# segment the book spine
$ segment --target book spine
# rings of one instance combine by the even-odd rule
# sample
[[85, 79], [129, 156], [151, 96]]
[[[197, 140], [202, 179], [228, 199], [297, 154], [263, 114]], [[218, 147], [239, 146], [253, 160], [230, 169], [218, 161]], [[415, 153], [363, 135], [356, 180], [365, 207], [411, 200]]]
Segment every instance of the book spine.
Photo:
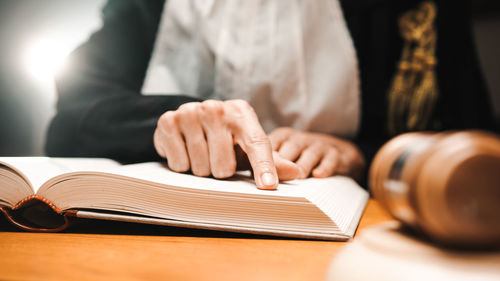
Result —
[[18, 203], [12, 208], [1, 207], [0, 209], [4, 214], [8, 221], [17, 227], [27, 231], [38, 232], [58, 232], [67, 228], [72, 222], [72, 218], [76, 216], [76, 211], [72, 210], [67, 211], [63, 211], [59, 209], [53, 204], [46, 199], [36, 195], [32, 195], [24, 199]]

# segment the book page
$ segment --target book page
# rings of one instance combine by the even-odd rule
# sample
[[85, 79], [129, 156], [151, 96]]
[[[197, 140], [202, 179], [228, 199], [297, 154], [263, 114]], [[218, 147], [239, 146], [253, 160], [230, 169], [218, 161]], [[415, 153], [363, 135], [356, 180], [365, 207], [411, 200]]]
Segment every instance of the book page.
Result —
[[60, 158], [38, 157], [0, 157], [0, 162], [4, 162], [22, 174], [29, 182], [33, 188], [35, 194], [38, 190], [45, 182], [54, 177], [65, 173], [79, 171], [107, 171], [115, 169], [121, 165], [113, 160], [98, 158]]
[[[259, 230], [304, 232], [324, 235], [331, 234], [351, 237], [353, 231], [348, 230], [353, 221], [357, 224], [360, 214], [357, 210], [364, 206], [363, 201], [351, 197], [365, 197], [345, 189], [361, 189], [356, 183], [343, 177], [333, 177], [322, 179], [312, 178], [281, 183], [276, 190], [261, 190], [256, 187], [252, 175], [248, 172], [239, 173], [233, 177], [221, 180], [208, 177], [198, 177], [190, 174], [172, 172], [164, 163], [154, 162], [117, 166], [105, 164], [98, 167], [92, 159], [87, 167], [83, 162], [77, 162], [79, 167], [69, 167], [68, 163], [52, 159], [50, 165], [55, 165], [66, 171], [78, 171], [61, 175], [46, 182], [38, 192], [43, 197], [50, 201], [60, 210], [74, 209], [83, 211], [88, 210], [107, 212], [117, 212], [184, 222]], [[346, 215], [338, 214], [343, 212], [342, 207], [350, 202], [355, 205], [347, 210]]]
[[256, 187], [253, 177], [249, 171], [241, 171], [231, 178], [225, 179], [217, 179], [209, 177], [200, 177], [188, 174], [174, 172], [168, 169], [166, 165], [156, 162], [151, 162], [123, 166], [112, 173], [172, 186], [183, 187], [199, 190], [204, 192], [215, 191], [219, 192], [238, 193], [249, 195], [272, 197], [278, 196], [297, 197], [305, 198], [307, 192], [304, 187], [308, 186], [308, 180], [299, 180], [280, 183], [277, 190], [261, 190]]

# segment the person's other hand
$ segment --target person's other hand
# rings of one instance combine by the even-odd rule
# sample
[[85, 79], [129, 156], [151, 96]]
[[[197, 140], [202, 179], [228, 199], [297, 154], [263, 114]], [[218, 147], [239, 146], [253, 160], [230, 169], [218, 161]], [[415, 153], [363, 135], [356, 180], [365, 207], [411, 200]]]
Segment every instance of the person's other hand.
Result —
[[298, 131], [287, 127], [283, 127], [274, 130], [269, 136], [274, 150], [278, 152], [281, 157], [296, 163], [299, 169], [299, 174], [298, 178], [305, 178], [311, 175], [314, 177], [326, 177], [337, 174], [350, 176], [358, 180], [361, 178], [365, 164], [364, 157], [358, 148], [352, 143], [343, 139], [325, 134], [305, 132]]
[[[245, 166], [237, 161], [248, 161], [253, 171], [257, 187], [263, 189], [275, 189], [278, 183], [278, 179], [287, 180], [295, 178], [298, 174], [298, 170], [295, 164], [279, 157], [275, 154], [273, 159], [272, 147], [269, 139], [263, 130], [253, 109], [246, 101], [238, 100], [219, 101], [215, 100], [209, 100], [202, 102], [193, 102], [184, 104], [175, 111], [165, 112], [159, 119], [154, 135], [154, 146], [159, 155], [167, 159], [169, 168], [177, 172], [186, 172], [190, 170], [196, 176], [207, 176], [212, 175], [216, 178], [226, 178], [234, 175], [238, 166]], [[239, 147], [244, 153], [244, 158], [238, 152], [238, 158], [234, 147]]]

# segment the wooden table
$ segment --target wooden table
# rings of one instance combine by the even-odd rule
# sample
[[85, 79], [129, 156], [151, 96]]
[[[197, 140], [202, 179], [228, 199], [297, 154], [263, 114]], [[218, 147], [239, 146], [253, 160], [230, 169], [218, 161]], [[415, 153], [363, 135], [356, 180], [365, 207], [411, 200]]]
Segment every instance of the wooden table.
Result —
[[[149, 226], [95, 221], [85, 222], [71, 229], [71, 232], [50, 234], [19, 232], [9, 226], [2, 220], [0, 228], [0, 280], [94, 280], [98, 279], [113, 280], [323, 280], [329, 261], [346, 242], [312, 241], [206, 231], [154, 226]], [[390, 219], [377, 202], [370, 200], [357, 232], [368, 226]]]

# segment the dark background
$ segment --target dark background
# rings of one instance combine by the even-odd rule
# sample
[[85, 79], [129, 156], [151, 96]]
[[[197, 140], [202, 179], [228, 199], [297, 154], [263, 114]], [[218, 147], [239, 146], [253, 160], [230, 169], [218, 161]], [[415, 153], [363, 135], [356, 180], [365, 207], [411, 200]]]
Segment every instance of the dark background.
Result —
[[[0, 0], [0, 156], [43, 155], [43, 146], [47, 125], [54, 112], [56, 97], [50, 69], [72, 49], [85, 40], [91, 32], [100, 26], [99, 13], [105, 0]], [[471, 1], [472, 7], [473, 25], [480, 61], [489, 88], [497, 119], [500, 121], [500, 1], [496, 0]]]

